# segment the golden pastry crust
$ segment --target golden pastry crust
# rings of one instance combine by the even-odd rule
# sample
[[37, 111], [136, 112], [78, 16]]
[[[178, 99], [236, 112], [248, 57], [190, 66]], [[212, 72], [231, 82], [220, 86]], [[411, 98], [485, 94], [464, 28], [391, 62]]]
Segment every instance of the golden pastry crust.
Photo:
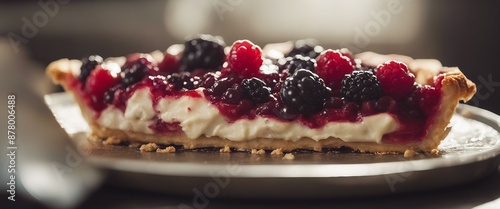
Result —
[[[426, 84], [433, 82], [433, 77], [440, 72], [445, 73], [442, 83], [442, 101], [438, 108], [437, 114], [431, 124], [427, 134], [421, 142], [414, 142], [402, 144], [357, 142], [345, 142], [338, 138], [333, 137], [318, 141], [308, 138], [302, 138], [296, 141], [288, 141], [281, 139], [258, 138], [245, 141], [233, 141], [218, 137], [208, 137], [202, 136], [195, 139], [188, 138], [182, 131], [166, 134], [148, 134], [107, 128], [99, 125], [93, 118], [94, 112], [77, 96], [73, 96], [81, 109], [84, 117], [91, 127], [93, 136], [105, 139], [112, 137], [116, 141], [134, 143], [149, 143], [182, 145], [186, 149], [206, 147], [229, 147], [241, 150], [262, 149], [269, 150], [280, 149], [284, 151], [290, 151], [296, 149], [306, 149], [320, 151], [324, 148], [350, 147], [361, 152], [372, 152], [381, 154], [394, 153], [403, 153], [408, 150], [429, 152], [437, 147], [447, 134], [447, 126], [460, 100], [466, 101], [473, 97], [477, 87], [457, 68], [442, 67], [438, 60], [416, 60], [406, 56], [398, 55], [382, 55], [371, 52], [364, 52], [355, 57], [370, 65], [375, 66], [389, 60], [399, 60], [405, 62], [416, 76], [417, 83]], [[67, 78], [70, 73], [78, 74], [81, 63], [77, 60], [62, 59], [53, 62], [47, 68], [46, 72], [55, 84], [61, 84], [67, 91], [71, 92], [67, 85]]]

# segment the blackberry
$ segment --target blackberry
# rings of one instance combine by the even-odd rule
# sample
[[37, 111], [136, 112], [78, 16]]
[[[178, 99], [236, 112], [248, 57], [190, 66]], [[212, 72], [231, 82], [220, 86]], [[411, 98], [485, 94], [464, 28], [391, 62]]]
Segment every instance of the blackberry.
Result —
[[215, 96], [219, 96], [222, 95], [225, 91], [233, 85], [233, 84], [230, 79], [226, 77], [227, 78], [223, 78], [215, 82], [210, 89], [209, 92]]
[[324, 50], [322, 46], [317, 45], [315, 40], [309, 39], [305, 39], [303, 40], [299, 40], [295, 42], [294, 47], [291, 51], [287, 56], [292, 57], [296, 55], [300, 55], [315, 58]]
[[286, 105], [295, 109], [302, 113], [313, 113], [317, 112], [322, 109], [326, 94], [327, 90], [323, 80], [317, 75], [308, 70], [302, 69], [298, 69], [292, 76], [287, 78], [284, 82], [281, 88], [280, 93], [282, 99]]
[[81, 70], [79, 75], [78, 78], [81, 82], [85, 82], [90, 74], [92, 70], [94, 70], [95, 69], [97, 65], [101, 64], [103, 62], [103, 58], [101, 56], [97, 55], [91, 55], [91, 56], [81, 59], [82, 65], [80, 69]]
[[217, 69], [221, 67], [225, 60], [225, 55], [224, 50], [225, 44], [222, 38], [217, 36], [205, 35], [201, 35], [200, 37], [188, 40], [184, 44], [184, 50], [180, 62], [180, 71], [192, 71], [196, 69], [205, 69], [210, 70]]
[[307, 56], [305, 57], [301, 55], [295, 55], [289, 62], [287, 68], [289, 74], [293, 74], [296, 70], [300, 69], [304, 69], [314, 72], [316, 65], [316, 60]]
[[152, 66], [151, 61], [144, 57], [141, 57], [136, 60], [130, 63], [125, 64], [121, 73], [122, 81], [123, 86], [127, 87], [138, 82], [143, 79], [146, 75], [152, 68]]
[[203, 75], [199, 83], [199, 87], [204, 87], [202, 88], [208, 89], [212, 87], [215, 83], [217, 80], [217, 75], [213, 73], [207, 73]]
[[380, 98], [382, 94], [382, 89], [379, 81], [373, 73], [369, 71], [354, 71], [350, 74], [345, 76], [342, 82], [341, 92], [344, 97], [351, 101], [360, 102]]
[[238, 104], [241, 99], [242, 96], [240, 91], [238, 87], [233, 87], [228, 89], [224, 92], [224, 93], [222, 97], [222, 101], [228, 104]]
[[269, 101], [270, 92], [270, 88], [266, 86], [265, 82], [257, 78], [252, 78], [250, 79], [244, 79], [241, 84], [243, 87], [243, 91], [245, 96], [251, 100], [257, 103], [261, 103]]
[[178, 91], [181, 90], [182, 86], [181, 74], [180, 76], [178, 73], [174, 73], [172, 74], [167, 76], [166, 79], [167, 83], [172, 84], [173, 86], [174, 91]]

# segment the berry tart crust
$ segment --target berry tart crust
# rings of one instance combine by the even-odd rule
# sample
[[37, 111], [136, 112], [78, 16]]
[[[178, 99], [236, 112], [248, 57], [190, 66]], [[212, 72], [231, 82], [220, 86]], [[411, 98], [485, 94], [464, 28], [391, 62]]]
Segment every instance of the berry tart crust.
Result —
[[[407, 64], [411, 72], [416, 75], [416, 81], [421, 84], [430, 84], [438, 73], [444, 74], [441, 83], [442, 98], [435, 116], [429, 127], [428, 132], [421, 141], [405, 143], [383, 143], [359, 142], [346, 142], [338, 138], [332, 137], [317, 141], [310, 138], [304, 138], [294, 141], [281, 139], [259, 138], [243, 141], [231, 141], [217, 136], [207, 137], [203, 135], [195, 139], [190, 139], [182, 131], [162, 134], [148, 134], [124, 130], [112, 129], [98, 125], [93, 117], [93, 110], [87, 105], [68, 86], [68, 77], [80, 68], [81, 64], [80, 60], [61, 59], [53, 62], [48, 66], [46, 72], [52, 79], [54, 83], [62, 85], [68, 92], [72, 93], [91, 129], [91, 135], [101, 139], [113, 138], [115, 142], [130, 143], [152, 143], [170, 145], [170, 144], [181, 145], [186, 149], [209, 147], [229, 147], [241, 150], [263, 149], [267, 150], [280, 149], [284, 151], [290, 151], [296, 149], [306, 149], [318, 151], [328, 148], [348, 147], [361, 152], [388, 153], [403, 153], [408, 150], [419, 151], [430, 151], [437, 148], [440, 142], [447, 134], [447, 126], [460, 100], [467, 101], [473, 96], [476, 90], [475, 84], [466, 78], [457, 67], [443, 67], [438, 60], [421, 60], [399, 55], [382, 55], [371, 52], [365, 52], [355, 56], [365, 64], [371, 66], [376, 66], [389, 60], [398, 60]], [[151, 54], [158, 54], [158, 51]]]

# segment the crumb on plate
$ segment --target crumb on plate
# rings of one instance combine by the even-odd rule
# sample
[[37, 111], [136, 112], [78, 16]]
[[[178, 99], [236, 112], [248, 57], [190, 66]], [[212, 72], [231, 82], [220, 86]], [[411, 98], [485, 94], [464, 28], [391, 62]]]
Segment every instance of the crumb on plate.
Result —
[[406, 158], [413, 157], [415, 155], [415, 151], [413, 150], [406, 150], [404, 153], [404, 157]]
[[251, 154], [264, 155], [266, 153], [265, 150], [261, 149], [257, 150], [258, 149], [252, 149], [251, 152]]
[[164, 149], [158, 148], [157, 147], [156, 152], [161, 153], [172, 153], [176, 152], [176, 148], [172, 146], [169, 146]]
[[294, 160], [295, 158], [295, 156], [291, 153], [286, 153], [283, 157], [282, 159], [285, 160]]
[[158, 147], [156, 143], [147, 143], [149, 144], [144, 144], [140, 146], [140, 151], [143, 152], [152, 152], [156, 151]]
[[274, 150], [271, 152], [271, 155], [283, 155], [284, 154], [282, 150], [282, 148], [278, 148]]
[[221, 153], [230, 153], [231, 151], [229, 146], [226, 146], [222, 148], [218, 151]]

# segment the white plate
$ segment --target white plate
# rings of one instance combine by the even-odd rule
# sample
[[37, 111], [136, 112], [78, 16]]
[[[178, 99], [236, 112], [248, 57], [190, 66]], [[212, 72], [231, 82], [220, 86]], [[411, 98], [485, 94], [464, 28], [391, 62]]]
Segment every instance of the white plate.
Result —
[[89, 142], [86, 138], [89, 128], [81, 116], [79, 108], [70, 95], [66, 93], [57, 93], [45, 96], [45, 100], [57, 120], [71, 137], [75, 143], [90, 150], [91, 154], [86, 157], [89, 163], [107, 171], [110, 176], [110, 182], [122, 186], [177, 194], [205, 196], [256, 198], [321, 198], [372, 195], [427, 190], [469, 182], [485, 177], [497, 169], [500, 163], [500, 117], [488, 111], [462, 104], [458, 108], [451, 122], [452, 128], [449, 134], [439, 147], [440, 155], [428, 155], [420, 154], [410, 158], [405, 158], [401, 155], [385, 155], [333, 152], [320, 153], [314, 152], [294, 152], [295, 160], [282, 160], [281, 156], [267, 155], [253, 155], [246, 152], [221, 153], [209, 150], [185, 151], [164, 154], [156, 153], [141, 153], [138, 149], [125, 146], [105, 146]]

